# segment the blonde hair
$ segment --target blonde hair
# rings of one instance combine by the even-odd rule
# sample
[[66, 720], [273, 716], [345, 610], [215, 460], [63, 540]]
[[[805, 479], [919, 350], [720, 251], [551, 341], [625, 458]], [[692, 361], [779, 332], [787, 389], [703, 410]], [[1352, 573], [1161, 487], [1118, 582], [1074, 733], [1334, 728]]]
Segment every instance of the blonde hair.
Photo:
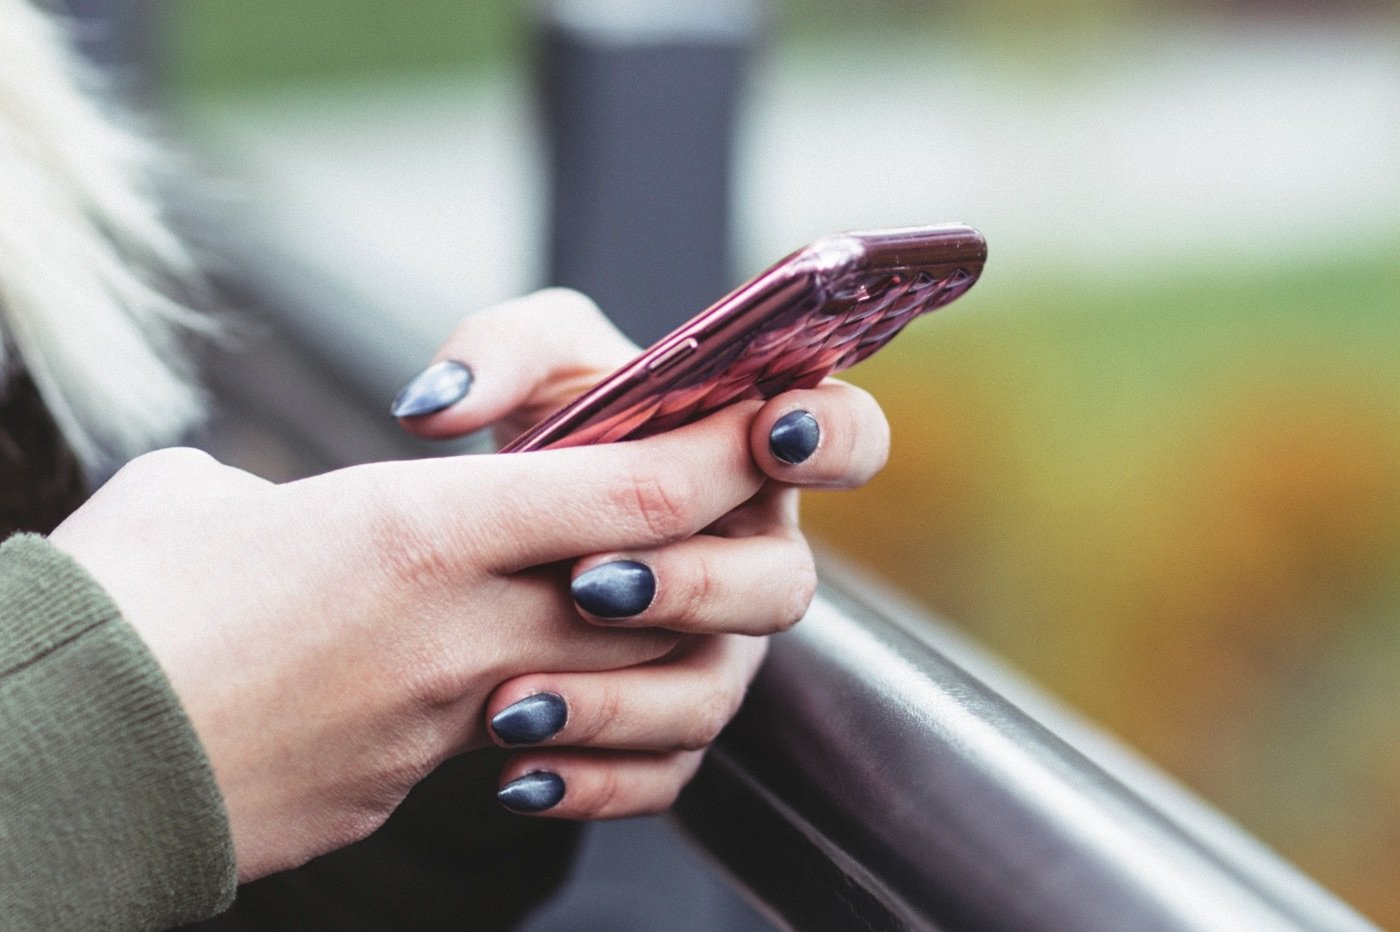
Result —
[[80, 66], [73, 59], [59, 25], [26, 0], [0, 0], [0, 337], [0, 389], [18, 366], [28, 371], [64, 435], [90, 474], [100, 474], [134, 455], [176, 439], [202, 414], [202, 401], [178, 344], [179, 331], [211, 329], [207, 320], [166, 296], [161, 285], [193, 276], [191, 258], [164, 222], [151, 189], [154, 151], [142, 138], [119, 125], [84, 88]]

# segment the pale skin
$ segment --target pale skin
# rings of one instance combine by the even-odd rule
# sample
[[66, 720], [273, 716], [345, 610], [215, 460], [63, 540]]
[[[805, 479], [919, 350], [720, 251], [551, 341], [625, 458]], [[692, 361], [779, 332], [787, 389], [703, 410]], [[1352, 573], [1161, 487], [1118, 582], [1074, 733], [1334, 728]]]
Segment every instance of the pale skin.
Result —
[[[889, 432], [877, 405], [862, 391], [835, 381], [763, 402], [744, 402], [694, 425], [642, 441], [556, 451], [374, 464], [277, 486], [187, 449], [152, 454], [129, 465], [50, 536], [104, 585], [165, 670], [212, 762], [229, 813], [240, 880], [252, 880], [362, 838], [383, 822], [414, 784], [449, 756], [500, 742], [486, 724], [496, 712], [529, 695], [549, 691], [565, 698], [569, 716], [558, 734], [513, 756], [501, 781], [542, 769], [561, 775], [568, 791], [547, 816], [601, 819], [664, 810], [694, 772], [703, 750], [734, 713], [766, 650], [763, 637], [800, 619], [816, 584], [811, 555], [796, 523], [796, 488], [859, 486], [884, 465]], [[447, 437], [491, 425], [509, 437], [635, 352], [581, 296], [552, 289], [467, 318], [435, 357], [465, 362], [476, 377], [466, 398], [441, 413], [404, 422], [416, 434]], [[620, 557], [645, 562], [656, 574], [657, 596], [642, 613], [619, 622], [589, 617], [570, 599], [569, 576]], [[809, 460], [790, 466], [769, 453], [767, 436], [777, 418], [799, 408], [816, 416], [824, 438]]]

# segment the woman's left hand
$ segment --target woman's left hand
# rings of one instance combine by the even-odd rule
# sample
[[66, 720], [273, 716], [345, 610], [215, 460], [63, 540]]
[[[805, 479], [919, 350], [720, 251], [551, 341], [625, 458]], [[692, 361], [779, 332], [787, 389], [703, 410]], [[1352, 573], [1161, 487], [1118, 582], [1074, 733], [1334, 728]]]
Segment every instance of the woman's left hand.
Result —
[[[671, 654], [653, 663], [605, 672], [542, 672], [510, 679], [495, 690], [487, 708], [493, 741], [521, 749], [504, 768], [500, 797], [513, 810], [569, 818], [616, 818], [665, 810], [697, 770], [704, 750], [733, 717], [767, 650], [764, 635], [787, 629], [804, 615], [816, 587], [815, 563], [797, 522], [798, 487], [850, 488], [863, 484], [885, 464], [890, 436], [883, 414], [871, 395], [833, 379], [813, 389], [784, 393], [758, 408], [749, 430], [753, 459], [771, 479], [755, 497], [695, 537], [648, 551], [591, 555], [572, 567], [573, 595], [581, 615], [597, 625], [665, 628], [690, 634]], [[425, 437], [450, 437], [495, 425], [498, 442], [510, 439], [635, 355], [636, 350], [582, 294], [550, 289], [469, 316], [446, 341], [430, 367], [406, 388], [394, 405], [405, 429]]]

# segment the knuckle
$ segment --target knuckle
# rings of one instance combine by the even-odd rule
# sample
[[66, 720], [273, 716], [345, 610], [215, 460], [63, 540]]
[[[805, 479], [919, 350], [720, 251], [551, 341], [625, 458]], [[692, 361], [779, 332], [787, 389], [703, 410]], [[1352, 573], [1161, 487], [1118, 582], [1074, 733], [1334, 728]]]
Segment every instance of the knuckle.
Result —
[[578, 728], [571, 740], [584, 744], [595, 743], [601, 739], [611, 725], [618, 720], [623, 704], [622, 696], [617, 687], [610, 682], [600, 683], [597, 695], [589, 710], [577, 724]]
[[862, 387], [847, 383], [840, 383], [848, 400], [848, 407], [853, 411], [853, 416], [857, 418], [863, 423], [884, 423], [885, 419], [883, 411], [878, 401], [872, 393]]
[[471, 678], [455, 665], [444, 660], [433, 660], [411, 665], [386, 665], [386, 682], [381, 685], [384, 690], [402, 690], [417, 709], [425, 716], [434, 717], [457, 706], [471, 687]]
[[557, 286], [541, 290], [540, 296], [549, 302], [559, 316], [588, 321], [605, 319], [602, 312], [594, 300], [582, 292], [572, 288]]
[[596, 779], [589, 788], [586, 799], [579, 801], [582, 814], [592, 817], [607, 817], [626, 811], [622, 782], [616, 769], [611, 767], [604, 767], [600, 771]]
[[861, 466], [858, 472], [853, 478], [853, 485], [863, 485], [882, 469], [888, 460], [891, 434], [889, 423], [883, 410], [873, 396], [861, 389], [854, 389], [858, 403], [852, 405], [853, 422], [850, 426], [851, 460]]
[[736, 713], [739, 703], [739, 696], [726, 690], [714, 690], [704, 697], [694, 708], [689, 717], [686, 733], [678, 744], [678, 750], [697, 751], [707, 748], [717, 739]]
[[134, 497], [130, 501], [145, 502], [156, 496], [165, 508], [173, 503], [206, 500], [270, 486], [267, 482], [241, 470], [220, 463], [206, 452], [194, 448], [174, 447], [150, 452], [134, 458], [117, 471], [98, 493], [107, 496], [117, 494]]
[[668, 480], [653, 472], [638, 472], [629, 477], [626, 485], [625, 502], [637, 515], [650, 539], [662, 543], [674, 542], [688, 535], [690, 525], [687, 503], [691, 497], [685, 485], [685, 479]]
[[877, 426], [869, 426], [852, 432], [848, 441], [847, 462], [851, 464], [847, 475], [841, 477], [843, 485], [852, 488], [857, 488], [866, 484], [883, 469], [888, 459], [889, 447], [889, 428], [882, 415]]
[[457, 563], [453, 556], [457, 548], [446, 546], [414, 510], [381, 505], [371, 507], [366, 517], [368, 540], [391, 586], [405, 586], [412, 590], [438, 587], [450, 583], [459, 575]]
[[663, 813], [672, 808], [689, 780], [690, 772], [674, 770], [665, 777], [663, 784], [655, 789], [654, 794], [644, 806], [638, 808], [637, 815], [654, 815]]
[[871, 420], [876, 454], [873, 461], [876, 473], [885, 467], [889, 457], [891, 442], [891, 427], [883, 410], [878, 404], [874, 404], [872, 400], [874, 414]]
[[831, 443], [827, 456], [819, 463], [820, 483], [839, 488], [854, 488], [864, 485], [882, 469], [889, 456], [890, 428], [882, 408], [869, 392], [847, 383], [830, 385], [824, 395], [822, 420]]
[[217, 464], [213, 457], [203, 451], [186, 447], [172, 447], [145, 453], [135, 458], [122, 467], [114, 477], [114, 481], [130, 481], [137, 479], [178, 475], [201, 469], [206, 469]]
[[169, 447], [144, 454], [132, 462], [152, 464], [159, 464], [165, 466], [197, 467], [216, 463], [213, 457], [205, 451], [189, 447]]
[[393, 799], [401, 799], [414, 786], [430, 773], [443, 758], [439, 745], [444, 742], [430, 729], [423, 729], [422, 733], [410, 738], [401, 740], [385, 756], [380, 768], [379, 779], [386, 795]]
[[[460, 707], [464, 696], [480, 685], [469, 664], [460, 656], [463, 652], [439, 637], [423, 637], [422, 615], [397, 614], [393, 620], [377, 625], [378, 645], [372, 662], [358, 664], [349, 675], [367, 701], [405, 711], [408, 717], [403, 728], [394, 733], [394, 748], [405, 748], [422, 736], [420, 729], [435, 727]], [[385, 744], [386, 756], [391, 749]]]
[[817, 590], [818, 578], [815, 562], [809, 550], [804, 549], [803, 557], [794, 570], [787, 603], [778, 619], [778, 630], [786, 630], [791, 628], [806, 615]]
[[790, 603], [786, 610], [775, 617], [770, 633], [780, 633], [791, 630], [805, 615], [806, 607], [804, 603], [800, 605], [795, 598]]
[[704, 559], [695, 559], [688, 565], [685, 582], [682, 584], [683, 594], [676, 607], [678, 615], [675, 621], [697, 624], [703, 621], [710, 606], [720, 590], [720, 583], [710, 562]]
[[650, 800], [644, 805], [636, 807], [632, 814], [642, 816], [660, 815], [672, 808], [679, 797], [684, 785], [680, 782], [672, 781], [658, 791], [656, 797]]

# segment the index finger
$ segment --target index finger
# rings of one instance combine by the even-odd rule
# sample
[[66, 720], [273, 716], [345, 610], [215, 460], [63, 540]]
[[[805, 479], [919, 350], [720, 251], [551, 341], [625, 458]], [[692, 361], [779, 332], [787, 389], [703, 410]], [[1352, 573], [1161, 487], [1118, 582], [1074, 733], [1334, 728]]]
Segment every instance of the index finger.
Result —
[[460, 435], [511, 417], [516, 433], [589, 387], [593, 382], [633, 356], [637, 349], [584, 295], [566, 288], [550, 288], [467, 315], [434, 355], [432, 363], [403, 390], [410, 394], [425, 378], [435, 399], [433, 379], [443, 366], [454, 367], [457, 382], [438, 403], [449, 402], [445, 408], [431, 406], [426, 413], [400, 417], [403, 429], [421, 436], [441, 438]]
[[488, 553], [480, 554], [491, 568], [499, 573], [600, 552], [660, 546], [690, 537], [755, 495], [765, 479], [749, 453], [749, 425], [759, 403], [739, 403], [698, 423], [640, 441], [472, 458], [469, 471], [455, 458], [423, 461], [426, 482], [446, 499], [437, 509], [485, 521], [497, 531], [486, 536]]

